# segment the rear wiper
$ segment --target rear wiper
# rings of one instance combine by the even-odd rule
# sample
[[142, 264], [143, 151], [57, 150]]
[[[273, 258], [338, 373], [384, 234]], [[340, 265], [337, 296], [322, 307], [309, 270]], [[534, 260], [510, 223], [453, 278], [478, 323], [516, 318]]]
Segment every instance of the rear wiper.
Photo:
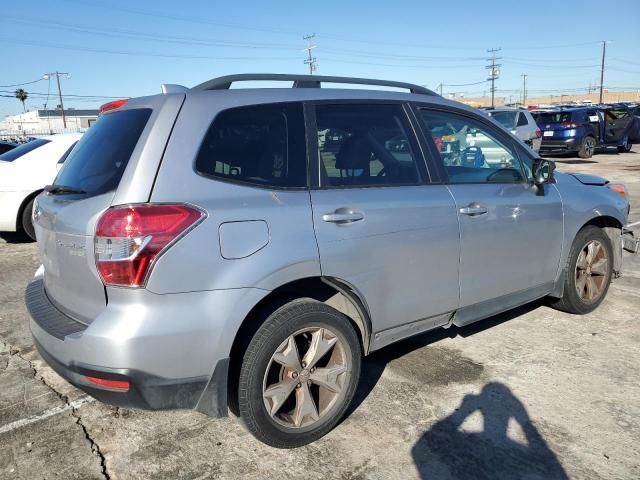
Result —
[[43, 190], [54, 195], [59, 194], [83, 194], [87, 193], [84, 190], [72, 187], [60, 185], [46, 185]]

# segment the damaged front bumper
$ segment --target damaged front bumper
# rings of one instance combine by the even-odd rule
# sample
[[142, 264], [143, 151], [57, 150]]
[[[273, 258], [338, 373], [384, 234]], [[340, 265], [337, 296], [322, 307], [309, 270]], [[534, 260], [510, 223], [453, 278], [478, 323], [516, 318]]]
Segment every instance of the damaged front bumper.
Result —
[[636, 223], [629, 224], [623, 227], [621, 233], [621, 243], [623, 250], [624, 250], [633, 254], [637, 254], [640, 249], [640, 222], [634, 222]]

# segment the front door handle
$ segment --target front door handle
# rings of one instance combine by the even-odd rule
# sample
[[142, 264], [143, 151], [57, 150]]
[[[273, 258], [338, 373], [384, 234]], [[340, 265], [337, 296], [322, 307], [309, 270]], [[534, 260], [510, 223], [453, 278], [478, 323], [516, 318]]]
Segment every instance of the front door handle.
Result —
[[476, 202], [474, 202], [464, 207], [459, 209], [460, 214], [471, 216], [477, 216], [482, 215], [487, 213], [488, 211], [487, 207], [481, 205]]
[[333, 212], [322, 215], [322, 220], [326, 222], [334, 223], [339, 224], [345, 224], [363, 220], [365, 215], [363, 213], [344, 208], [339, 208]]

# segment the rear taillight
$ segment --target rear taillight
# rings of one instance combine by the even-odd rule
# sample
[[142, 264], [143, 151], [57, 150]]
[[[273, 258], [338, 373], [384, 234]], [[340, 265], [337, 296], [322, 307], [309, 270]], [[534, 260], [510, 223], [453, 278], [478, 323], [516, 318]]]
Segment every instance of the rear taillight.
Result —
[[206, 217], [204, 212], [192, 206], [181, 204], [143, 204], [113, 207], [104, 212], [98, 221], [94, 243], [96, 264], [99, 275], [105, 285], [136, 287], [143, 286], [151, 270], [154, 260], [171, 246], [171, 245]]
[[539, 129], [536, 129], [535, 134], [536, 134], [536, 138], [540, 138], [542, 135], [541, 129], [537, 128]]
[[128, 101], [128, 99], [118, 99], [120, 100], [115, 100], [104, 104], [99, 107], [99, 112], [102, 113], [119, 108], [125, 105]]
[[559, 124], [561, 125], [559, 126], [566, 128], [576, 128], [577, 126], [578, 125], [572, 122], [564, 122]]

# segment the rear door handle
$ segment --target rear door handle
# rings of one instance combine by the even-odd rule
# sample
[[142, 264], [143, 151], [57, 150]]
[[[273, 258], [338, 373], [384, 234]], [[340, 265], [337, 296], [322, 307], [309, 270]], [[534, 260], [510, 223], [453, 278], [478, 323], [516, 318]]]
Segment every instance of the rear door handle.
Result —
[[335, 211], [331, 213], [324, 214], [322, 217], [323, 221], [332, 223], [341, 224], [354, 223], [352, 222], [360, 221], [364, 219], [364, 213], [342, 208], [340, 208]]
[[487, 213], [488, 211], [487, 207], [481, 205], [475, 202], [474, 202], [464, 207], [459, 209], [460, 214], [471, 216], [477, 216], [482, 215]]

